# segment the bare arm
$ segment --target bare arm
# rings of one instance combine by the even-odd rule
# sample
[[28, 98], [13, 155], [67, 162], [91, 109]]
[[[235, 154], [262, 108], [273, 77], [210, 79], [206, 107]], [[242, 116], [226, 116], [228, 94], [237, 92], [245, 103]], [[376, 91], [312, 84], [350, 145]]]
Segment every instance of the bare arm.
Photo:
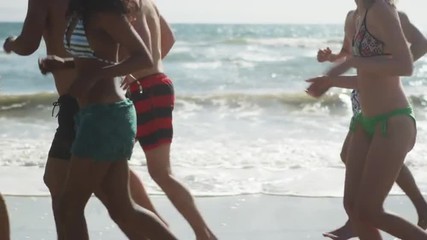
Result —
[[128, 21], [125, 16], [121, 16], [116, 14], [102, 13], [99, 20], [101, 26], [120, 46], [125, 48], [128, 55], [128, 57], [124, 59], [117, 64], [104, 67], [97, 73], [102, 77], [107, 78], [119, 76], [123, 76], [141, 69], [142, 68], [149, 68], [153, 66], [153, 60], [151, 54], [139, 35]]
[[354, 13], [354, 10], [352, 10], [347, 13], [344, 26], [344, 35], [343, 44], [341, 49], [339, 53], [337, 54], [332, 53], [329, 47], [325, 49], [319, 50], [317, 54], [317, 60], [320, 62], [328, 61], [330, 62], [334, 62], [345, 59], [347, 57], [351, 55], [351, 40], [354, 29], [355, 28], [351, 25], [354, 25], [353, 17]]
[[370, 11], [372, 18], [376, 25], [378, 25], [381, 30], [381, 36], [391, 55], [387, 56], [378, 56], [366, 58], [357, 57], [351, 58], [349, 65], [363, 71], [374, 72], [379, 72], [386, 75], [397, 76], [408, 76], [412, 74], [413, 68], [412, 62], [413, 63], [411, 54], [407, 46], [403, 31], [400, 26], [399, 18], [396, 9], [383, 1], [376, 1]]
[[[349, 56], [351, 56], [352, 52], [351, 48], [352, 46], [352, 38], [354, 34], [355, 30], [354, 16], [355, 12], [354, 10], [350, 11], [349, 11], [346, 17], [345, 22], [344, 30], [345, 36], [344, 34], [343, 44], [340, 52], [337, 56], [340, 58], [345, 58]], [[334, 61], [339, 60], [338, 58]]]
[[35, 52], [38, 48], [40, 44], [47, 19], [48, 11], [48, 0], [28, 0], [28, 8], [22, 31], [20, 35], [17, 38], [9, 37], [4, 44], [4, 48], [6, 52], [14, 52], [19, 55], [29, 55]]
[[407, 40], [410, 44], [410, 50], [413, 57], [413, 61], [416, 61], [424, 55], [427, 51], [427, 40], [417, 27], [412, 24], [406, 14], [402, 12], [398, 12], [402, 28], [405, 36]]
[[160, 20], [161, 36], [161, 49], [162, 59], [165, 58], [170, 51], [173, 46], [175, 42], [175, 37], [170, 26], [166, 21], [162, 15], [159, 15]]
[[43, 75], [50, 73], [67, 69], [71, 69], [75, 67], [75, 63], [74, 58], [62, 58], [55, 55], [49, 55], [47, 56], [39, 59], [38, 62], [39, 69]]
[[349, 89], [358, 89], [358, 85], [357, 76], [338, 76], [336, 77], [331, 77], [331, 81], [332, 87], [344, 88]]
[[306, 82], [310, 83], [306, 90], [306, 93], [313, 97], [317, 98], [321, 96], [327, 92], [330, 88], [334, 87], [352, 89], [357, 89], [357, 76], [339, 76], [335, 77], [325, 76], [321, 76], [306, 80]]

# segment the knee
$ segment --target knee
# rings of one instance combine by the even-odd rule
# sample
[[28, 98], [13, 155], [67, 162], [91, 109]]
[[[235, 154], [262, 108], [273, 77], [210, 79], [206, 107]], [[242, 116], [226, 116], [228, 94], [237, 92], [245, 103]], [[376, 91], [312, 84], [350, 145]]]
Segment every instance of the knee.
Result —
[[1, 206], [5, 206], [6, 204], [2, 194], [0, 194], [0, 204]]
[[341, 160], [345, 165], [346, 163], [346, 157], [347, 159], [346, 149], [342, 149], [340, 155]]
[[122, 211], [113, 208], [109, 208], [108, 211], [110, 217], [116, 224], [120, 226], [126, 223], [126, 218]]
[[365, 224], [375, 226], [379, 223], [382, 216], [383, 216], [384, 212], [383, 208], [381, 206], [377, 206], [368, 203], [362, 202], [356, 208], [356, 210], [359, 221]]
[[52, 197], [54, 196], [58, 196], [59, 194], [60, 189], [61, 189], [57, 180], [55, 180], [53, 176], [47, 172], [45, 172], [43, 178], [43, 180], [46, 186], [49, 190]]
[[117, 225], [121, 227], [129, 225], [126, 223], [130, 222], [130, 220], [133, 208], [131, 207], [118, 206], [114, 204], [110, 204], [108, 207], [108, 212], [110, 217]]
[[[47, 166], [44, 173], [43, 178], [43, 180], [48, 189], [49, 189], [51, 196], [59, 196], [63, 188], [64, 183], [66, 178], [67, 168], [63, 167], [61, 168], [57, 167]], [[51, 161], [53, 160], [49, 160], [47, 161]]]
[[162, 185], [165, 183], [170, 182], [173, 178], [171, 171], [167, 169], [158, 169], [154, 170], [149, 168], [149, 173], [152, 178], [157, 184]]

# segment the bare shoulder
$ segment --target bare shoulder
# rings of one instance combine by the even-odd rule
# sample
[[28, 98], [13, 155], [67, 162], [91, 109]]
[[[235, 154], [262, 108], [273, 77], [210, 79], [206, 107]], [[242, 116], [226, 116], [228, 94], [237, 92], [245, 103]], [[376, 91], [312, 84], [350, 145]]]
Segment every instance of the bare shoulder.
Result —
[[347, 13], [345, 23], [348, 24], [352, 24], [355, 20], [357, 16], [357, 14], [355, 10], [351, 10]]
[[407, 24], [410, 23], [409, 17], [408, 16], [405, 12], [399, 11], [398, 10], [398, 15], [401, 23], [403, 24]]
[[141, 13], [146, 16], [157, 17], [159, 16], [157, 8], [155, 4], [152, 0], [138, 0], [140, 1], [140, 5]]
[[355, 10], [352, 10], [348, 11], [348, 12], [346, 16], [347, 20], [349, 18], [352, 18], [354, 15], [355, 14]]
[[346, 33], [351, 33], [355, 28], [355, 22], [357, 14], [355, 10], [352, 10], [348, 12], [345, 20], [345, 29]]
[[398, 17], [397, 10], [394, 6], [390, 4], [385, 1], [375, 1], [371, 7], [369, 11], [372, 18], [373, 19], [383, 22], [392, 19], [397, 19]]

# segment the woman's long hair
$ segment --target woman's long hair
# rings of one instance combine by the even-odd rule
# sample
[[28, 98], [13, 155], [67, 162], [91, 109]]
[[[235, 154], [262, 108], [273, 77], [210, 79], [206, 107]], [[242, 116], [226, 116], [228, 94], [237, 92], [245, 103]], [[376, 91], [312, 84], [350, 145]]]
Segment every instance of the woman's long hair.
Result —
[[[365, 8], [369, 8], [376, 0], [362, 0], [362, 2]], [[398, 0], [384, 0], [393, 6], [395, 6], [395, 5], [397, 1]]]
[[81, 17], [85, 20], [94, 13], [99, 12], [113, 12], [119, 14], [127, 14], [133, 8], [136, 3], [132, 0], [70, 0], [67, 13], [67, 16], [76, 15]]

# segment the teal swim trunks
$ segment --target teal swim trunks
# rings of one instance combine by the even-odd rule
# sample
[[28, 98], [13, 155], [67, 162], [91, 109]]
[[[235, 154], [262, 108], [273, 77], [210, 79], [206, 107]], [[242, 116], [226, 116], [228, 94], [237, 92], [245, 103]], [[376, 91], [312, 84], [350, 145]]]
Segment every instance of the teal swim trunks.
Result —
[[91, 158], [96, 161], [113, 161], [126, 160], [130, 159], [134, 145], [136, 133], [136, 115], [134, 106], [131, 100], [127, 99], [116, 103], [106, 104], [96, 104], [85, 107], [81, 109], [75, 118], [76, 126], [76, 137], [71, 150], [72, 154], [77, 157]]

